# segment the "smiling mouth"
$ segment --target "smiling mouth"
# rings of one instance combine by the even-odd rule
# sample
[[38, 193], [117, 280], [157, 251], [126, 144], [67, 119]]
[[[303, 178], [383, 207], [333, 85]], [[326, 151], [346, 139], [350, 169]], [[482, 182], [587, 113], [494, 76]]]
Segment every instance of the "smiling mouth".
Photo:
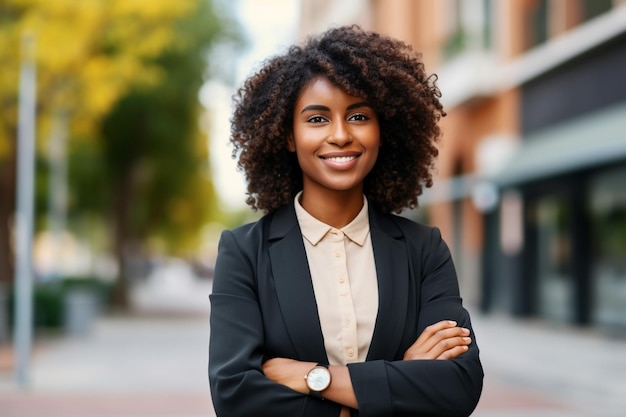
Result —
[[353, 160], [357, 158], [357, 156], [341, 156], [339, 157], [321, 157], [322, 159], [333, 162], [342, 163], [348, 162]]

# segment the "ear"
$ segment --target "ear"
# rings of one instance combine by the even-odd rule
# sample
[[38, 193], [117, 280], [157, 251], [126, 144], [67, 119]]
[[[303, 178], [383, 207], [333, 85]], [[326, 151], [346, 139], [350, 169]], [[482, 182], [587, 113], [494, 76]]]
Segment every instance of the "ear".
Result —
[[288, 135], [287, 142], [287, 149], [291, 152], [295, 152], [296, 150], [295, 144], [295, 140], [293, 136], [293, 132]]

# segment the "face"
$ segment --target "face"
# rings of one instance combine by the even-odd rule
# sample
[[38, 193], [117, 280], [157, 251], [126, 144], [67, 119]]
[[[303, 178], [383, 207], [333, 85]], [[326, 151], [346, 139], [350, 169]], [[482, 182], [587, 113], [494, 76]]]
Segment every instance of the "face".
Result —
[[303, 188], [305, 193], [313, 194], [321, 197], [331, 192], [352, 192], [363, 194], [363, 180], [373, 167], [376, 161], [380, 145], [380, 132], [378, 118], [372, 107], [362, 98], [348, 95], [323, 76], [315, 79], [302, 90], [294, 109], [293, 137], [289, 141], [289, 150], [297, 154], [298, 161], [303, 173]]

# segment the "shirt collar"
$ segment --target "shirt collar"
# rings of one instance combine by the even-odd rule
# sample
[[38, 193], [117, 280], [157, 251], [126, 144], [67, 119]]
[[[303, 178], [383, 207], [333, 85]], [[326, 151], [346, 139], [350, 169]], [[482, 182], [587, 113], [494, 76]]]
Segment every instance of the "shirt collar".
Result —
[[[296, 214], [303, 236], [315, 247], [333, 227], [322, 222], [311, 215], [302, 207], [299, 201], [302, 191], [295, 196], [294, 203]], [[363, 207], [354, 219], [347, 225], [340, 229], [348, 238], [360, 246], [364, 245], [369, 233], [368, 202], [364, 195], [363, 200]]]

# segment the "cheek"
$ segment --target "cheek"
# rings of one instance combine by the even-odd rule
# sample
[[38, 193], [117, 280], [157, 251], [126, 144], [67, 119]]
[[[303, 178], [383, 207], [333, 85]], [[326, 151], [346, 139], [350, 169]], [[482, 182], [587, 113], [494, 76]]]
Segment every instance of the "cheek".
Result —
[[377, 147], [376, 147], [373, 153], [374, 153], [374, 157], [372, 163], [372, 165], [373, 167], [376, 163], [378, 159], [380, 154], [379, 151], [380, 145]]
[[378, 159], [380, 155], [380, 148], [382, 147], [383, 141], [382, 143], [382, 138], [378, 135], [377, 135], [375, 140], [372, 141], [371, 150], [375, 155], [374, 160], [374, 164]]
[[372, 131], [371, 136], [371, 146], [374, 147], [374, 146], [378, 148], [382, 146], [382, 137], [381, 137], [379, 129], [376, 129]]

